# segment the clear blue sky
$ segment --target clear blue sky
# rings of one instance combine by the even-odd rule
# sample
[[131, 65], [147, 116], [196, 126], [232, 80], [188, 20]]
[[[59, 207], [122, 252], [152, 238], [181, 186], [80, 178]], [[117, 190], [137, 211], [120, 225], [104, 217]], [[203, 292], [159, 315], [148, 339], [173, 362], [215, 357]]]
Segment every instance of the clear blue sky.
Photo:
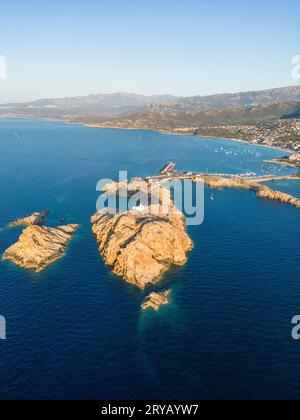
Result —
[[300, 0], [247, 0], [84, 0], [12, 0], [2, 2], [0, 10], [0, 53], [6, 57], [8, 79], [0, 82], [0, 102], [48, 97], [60, 97], [102, 92], [126, 91], [147, 94], [171, 93], [177, 95], [192, 95], [262, 89], [296, 84], [291, 75], [291, 60], [293, 55], [300, 54]]

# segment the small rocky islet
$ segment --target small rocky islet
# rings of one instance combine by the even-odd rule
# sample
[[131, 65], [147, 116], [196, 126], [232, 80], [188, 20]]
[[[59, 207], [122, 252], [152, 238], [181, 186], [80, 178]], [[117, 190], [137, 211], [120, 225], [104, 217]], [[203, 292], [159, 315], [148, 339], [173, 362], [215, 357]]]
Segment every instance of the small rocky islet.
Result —
[[72, 238], [79, 225], [71, 225], [61, 226], [53, 228], [35, 225], [29, 226], [24, 230], [20, 236], [18, 241], [4, 252], [3, 257], [4, 260], [10, 260], [17, 265], [23, 268], [29, 269], [40, 272], [59, 259], [63, 257], [67, 246]]
[[36, 212], [26, 217], [17, 219], [9, 224], [10, 228], [26, 226], [19, 238], [17, 242], [7, 249], [2, 256], [2, 260], [9, 260], [20, 267], [38, 272], [42, 271], [57, 260], [63, 257], [66, 249], [68, 245], [79, 225], [73, 224], [55, 227], [46, 227], [46, 218], [51, 213], [47, 210], [42, 212]]
[[41, 226], [45, 224], [46, 222], [46, 218], [50, 213], [47, 209], [46, 211], [40, 212], [36, 212], [26, 217], [18, 219], [10, 223], [9, 226], [10, 228], [24, 226], [30, 226], [37, 225]]
[[158, 292], [160, 293], [154, 292], [147, 296], [141, 306], [143, 310], [151, 309], [155, 311], [158, 311], [162, 305], [166, 305], [169, 303], [169, 299], [171, 292], [170, 290], [164, 290], [166, 291]]

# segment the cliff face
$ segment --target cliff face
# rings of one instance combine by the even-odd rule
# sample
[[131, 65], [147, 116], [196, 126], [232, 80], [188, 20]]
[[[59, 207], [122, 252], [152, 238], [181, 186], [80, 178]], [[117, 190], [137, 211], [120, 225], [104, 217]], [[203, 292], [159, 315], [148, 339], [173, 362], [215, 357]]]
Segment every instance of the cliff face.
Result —
[[54, 228], [39, 226], [30, 226], [25, 229], [16, 243], [6, 250], [3, 256], [3, 260], [10, 260], [20, 267], [35, 270], [36, 272], [40, 272], [52, 263], [63, 256], [66, 248], [74, 233], [79, 226], [77, 225], [67, 225]]
[[8, 227], [28, 226], [39, 225], [41, 226], [45, 224], [45, 219], [48, 215], [50, 211], [45, 211], [40, 213], [36, 212], [29, 216], [24, 218], [17, 219], [17, 220], [10, 223]]
[[[163, 188], [157, 188], [156, 193], [161, 196], [165, 195], [170, 201], [163, 207], [161, 203], [150, 205], [141, 212], [134, 210], [119, 214], [97, 213], [92, 218], [92, 229], [98, 243], [100, 252], [107, 265], [111, 266], [114, 273], [142, 289], [149, 285], [158, 283], [171, 265], [184, 265], [187, 260], [186, 253], [192, 249], [193, 244], [186, 232], [184, 217], [180, 212], [175, 210], [168, 193]], [[118, 188], [118, 184], [114, 184], [113, 188]], [[134, 190], [131, 184], [130, 189]]]

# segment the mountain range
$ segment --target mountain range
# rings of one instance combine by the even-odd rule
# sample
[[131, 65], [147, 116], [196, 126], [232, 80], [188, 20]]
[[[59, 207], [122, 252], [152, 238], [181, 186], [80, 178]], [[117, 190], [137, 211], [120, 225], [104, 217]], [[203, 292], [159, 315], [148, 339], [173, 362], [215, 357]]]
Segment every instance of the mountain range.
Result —
[[142, 129], [150, 129], [160, 131], [167, 131], [171, 132], [180, 129], [188, 129], [188, 131], [192, 131], [201, 127], [206, 127], [213, 126], [217, 127], [226, 126], [251, 125], [251, 126], [263, 123], [270, 123], [279, 120], [288, 120], [300, 118], [300, 102], [282, 102], [278, 103], [254, 105], [244, 107], [238, 106], [231, 108], [222, 109], [200, 110], [192, 109], [194, 110], [167, 112], [156, 112], [152, 109], [148, 109], [138, 114], [119, 118], [111, 118], [105, 121], [102, 121], [95, 117], [91, 117], [85, 122], [89, 125], [98, 125], [102, 127]]
[[71, 117], [93, 115], [101, 118], [120, 117], [136, 113], [155, 103], [162, 103], [166, 104], [175, 101], [176, 97], [165, 95], [149, 96], [126, 93], [116, 93], [114, 94], [97, 94], [85, 96], [80, 96], [63, 98], [43, 99], [25, 103], [10, 103], [0, 105], [0, 116], [6, 114], [15, 114], [21, 117], [62, 118], [67, 118]]
[[0, 118], [10, 117], [29, 118], [53, 118], [70, 120], [97, 121], [133, 116], [143, 114], [154, 116], [171, 114], [172, 115], [198, 113], [214, 110], [219, 111], [238, 108], [248, 111], [247, 110], [260, 105], [265, 106], [284, 103], [300, 102], [300, 85], [295, 86], [259, 91], [254, 91], [231, 94], [219, 94], [207, 96], [177, 97], [170, 95], [163, 95], [149, 96], [126, 93], [106, 94], [98, 94], [65, 98], [43, 99], [25, 103], [11, 103], [0, 105]]

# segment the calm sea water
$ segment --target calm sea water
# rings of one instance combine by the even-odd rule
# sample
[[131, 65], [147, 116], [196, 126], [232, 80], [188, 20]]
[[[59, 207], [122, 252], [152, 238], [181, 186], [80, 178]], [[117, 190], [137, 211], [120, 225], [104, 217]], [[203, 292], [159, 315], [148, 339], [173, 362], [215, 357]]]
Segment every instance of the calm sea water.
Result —
[[[67, 217], [67, 222], [81, 223], [81, 227], [71, 244], [65, 257], [40, 274], [20, 269], [5, 261], [0, 262], [0, 314], [6, 316], [8, 340], [0, 342], [0, 398], [134, 399], [300, 398], [300, 343], [291, 339], [291, 318], [300, 312], [300, 260], [299, 255], [300, 211], [284, 204], [257, 199], [254, 193], [236, 190], [216, 190], [214, 202], [206, 199], [205, 223], [188, 229], [196, 245], [185, 267], [171, 269], [162, 284], [172, 288], [172, 302], [158, 313], [142, 313], [139, 308], [145, 294], [113, 275], [103, 263], [91, 232], [90, 217], [94, 212], [97, 197], [96, 182], [101, 178], [116, 178], [119, 170], [128, 170], [130, 176], [155, 174], [169, 160], [177, 161], [179, 169], [229, 172], [290, 173], [290, 169], [262, 163], [263, 159], [282, 156], [280, 151], [228, 141], [170, 136], [144, 131], [100, 130], [53, 122], [27, 121], [0, 121], [0, 223], [4, 228], [0, 233], [0, 253], [16, 241], [22, 230], [5, 228], [9, 221], [42, 209], [52, 210], [48, 225], [57, 226], [59, 217]], [[272, 186], [300, 197], [300, 182], [284, 181]]]

